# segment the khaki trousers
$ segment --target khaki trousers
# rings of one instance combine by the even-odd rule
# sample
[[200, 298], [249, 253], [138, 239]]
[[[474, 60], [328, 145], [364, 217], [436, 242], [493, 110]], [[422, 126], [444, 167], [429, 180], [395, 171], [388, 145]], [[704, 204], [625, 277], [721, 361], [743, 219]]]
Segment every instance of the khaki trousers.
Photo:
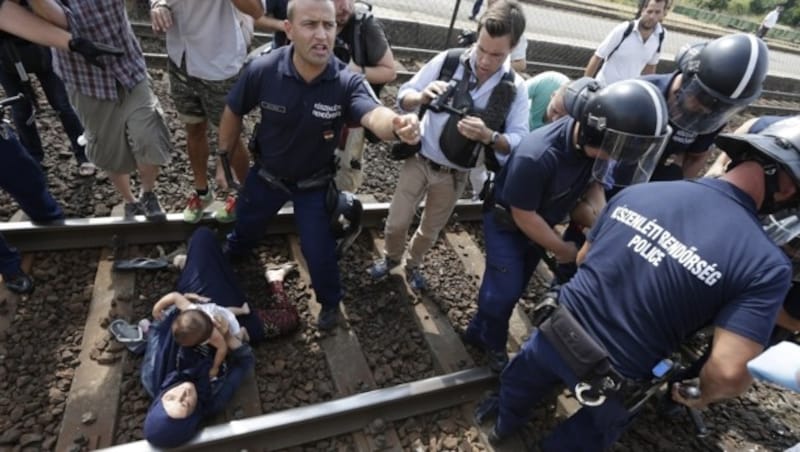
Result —
[[424, 255], [434, 244], [441, 230], [446, 224], [465, 187], [468, 176], [467, 172], [454, 171], [450, 172], [436, 171], [419, 154], [404, 161], [400, 174], [398, 184], [392, 199], [385, 228], [385, 256], [399, 263], [403, 257], [408, 230], [414, 218], [417, 206], [424, 197], [426, 200], [420, 223], [410, 242], [405, 267], [412, 268], [421, 265]]

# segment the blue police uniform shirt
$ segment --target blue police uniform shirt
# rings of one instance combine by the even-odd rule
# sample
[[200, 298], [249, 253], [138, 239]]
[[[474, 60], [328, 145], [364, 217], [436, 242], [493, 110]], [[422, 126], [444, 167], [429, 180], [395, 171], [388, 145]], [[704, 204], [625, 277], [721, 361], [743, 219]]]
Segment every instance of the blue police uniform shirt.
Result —
[[[685, 152], [690, 153], [701, 153], [707, 151], [712, 145], [716, 136], [722, 131], [724, 127], [707, 134], [698, 134], [681, 129], [671, 124], [674, 130], [668, 142], [662, 155], [662, 160], [666, 159], [668, 156]], [[642, 76], [641, 79], [655, 85], [662, 93], [665, 99], [669, 99], [669, 90], [672, 83], [678, 72], [674, 72], [670, 74], [658, 74]]]
[[757, 217], [755, 203], [747, 194], [726, 181], [717, 179], [702, 179], [697, 181], [656, 182], [628, 187], [610, 201], [588, 236], [591, 245], [587, 258], [571, 281], [561, 289], [560, 299], [593, 337], [605, 346], [616, 369], [629, 378], [647, 378], [656, 363], [677, 349], [682, 341], [701, 328], [712, 324], [761, 344], [768, 342], [779, 309], [789, 288], [792, 267], [784, 253], [766, 236]]
[[291, 181], [302, 180], [324, 169], [327, 165], [331, 165], [336, 144], [345, 121], [360, 122], [363, 116], [380, 105], [363, 76], [349, 71], [344, 63], [332, 56], [322, 74], [308, 84], [298, 73], [292, 62], [294, 45], [282, 47], [252, 61], [244, 69], [239, 79], [227, 96], [227, 105], [236, 115], [243, 116], [258, 105], [261, 113], [260, 125], [256, 131], [260, 155], [257, 163], [275, 176]]
[[571, 134], [576, 121], [567, 116], [531, 132], [524, 136], [497, 177], [495, 189], [496, 201], [507, 207], [515, 207], [522, 210], [535, 211], [551, 226], [563, 221], [579, 198], [586, 190], [591, 179], [594, 160], [584, 155], [582, 151], [576, 149]]
[[750, 128], [748, 129], [748, 133], [755, 134], [759, 133], [765, 129], [773, 124], [782, 120], [790, 118], [790, 116], [763, 116], [754, 121]]

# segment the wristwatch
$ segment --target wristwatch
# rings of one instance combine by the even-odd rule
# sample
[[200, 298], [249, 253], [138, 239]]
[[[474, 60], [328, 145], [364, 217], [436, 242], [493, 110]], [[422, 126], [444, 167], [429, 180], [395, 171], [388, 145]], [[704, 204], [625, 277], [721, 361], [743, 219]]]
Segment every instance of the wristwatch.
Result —
[[500, 133], [496, 131], [493, 131], [491, 135], [490, 141], [489, 141], [488, 145], [492, 147], [494, 147], [496, 144], [500, 136]]

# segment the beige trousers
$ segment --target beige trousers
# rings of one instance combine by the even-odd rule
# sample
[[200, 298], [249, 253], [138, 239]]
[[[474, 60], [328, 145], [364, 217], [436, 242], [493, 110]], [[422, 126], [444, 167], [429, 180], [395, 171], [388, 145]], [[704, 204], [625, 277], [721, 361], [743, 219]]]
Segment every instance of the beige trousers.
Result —
[[434, 244], [440, 232], [447, 222], [455, 206], [465, 187], [468, 176], [467, 172], [455, 171], [451, 173], [433, 170], [428, 162], [418, 155], [404, 161], [396, 189], [392, 199], [385, 228], [385, 256], [397, 262], [401, 261], [405, 250], [405, 244], [408, 230], [414, 218], [417, 206], [424, 197], [426, 200], [420, 223], [410, 242], [405, 267], [412, 268], [421, 265], [424, 255]]

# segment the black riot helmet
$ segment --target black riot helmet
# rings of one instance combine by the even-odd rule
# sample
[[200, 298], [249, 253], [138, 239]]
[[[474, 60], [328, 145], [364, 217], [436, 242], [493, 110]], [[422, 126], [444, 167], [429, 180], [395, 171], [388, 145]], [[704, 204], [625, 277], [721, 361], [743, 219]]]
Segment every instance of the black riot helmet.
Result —
[[335, 201], [332, 203], [331, 216], [331, 229], [337, 241], [337, 255], [341, 256], [352, 243], [356, 240], [362, 229], [362, 219], [363, 207], [361, 202], [353, 193], [344, 191], [338, 191]]
[[797, 205], [800, 194], [800, 116], [795, 116], [774, 123], [757, 134], [721, 134], [715, 139], [715, 144], [729, 155], [732, 161], [728, 168], [735, 167], [738, 163], [751, 160], [757, 161], [764, 167], [765, 177], [765, 197], [760, 213], [772, 213], [785, 206], [775, 206], [773, 196], [778, 189], [778, 180], [777, 169], [782, 169], [791, 177], [797, 188], [798, 194], [792, 204]]
[[671, 124], [684, 130], [702, 134], [714, 132], [726, 124], [728, 120], [760, 96], [763, 83], [767, 75], [768, 65], [768, 49], [762, 40], [750, 34], [739, 33], [721, 37], [707, 43], [684, 47], [678, 54], [676, 59], [682, 78], [680, 89], [675, 96], [670, 96], [669, 108]]
[[[580, 123], [578, 145], [585, 149], [587, 145], [601, 150], [601, 154], [595, 161], [593, 172], [595, 179], [617, 186], [625, 186], [648, 180], [669, 138], [670, 132], [666, 102], [655, 85], [639, 80], [619, 81], [601, 89], [582, 78], [568, 85], [565, 95], [565, 106], [570, 115]], [[573, 86], [584, 86], [576, 93]]]

